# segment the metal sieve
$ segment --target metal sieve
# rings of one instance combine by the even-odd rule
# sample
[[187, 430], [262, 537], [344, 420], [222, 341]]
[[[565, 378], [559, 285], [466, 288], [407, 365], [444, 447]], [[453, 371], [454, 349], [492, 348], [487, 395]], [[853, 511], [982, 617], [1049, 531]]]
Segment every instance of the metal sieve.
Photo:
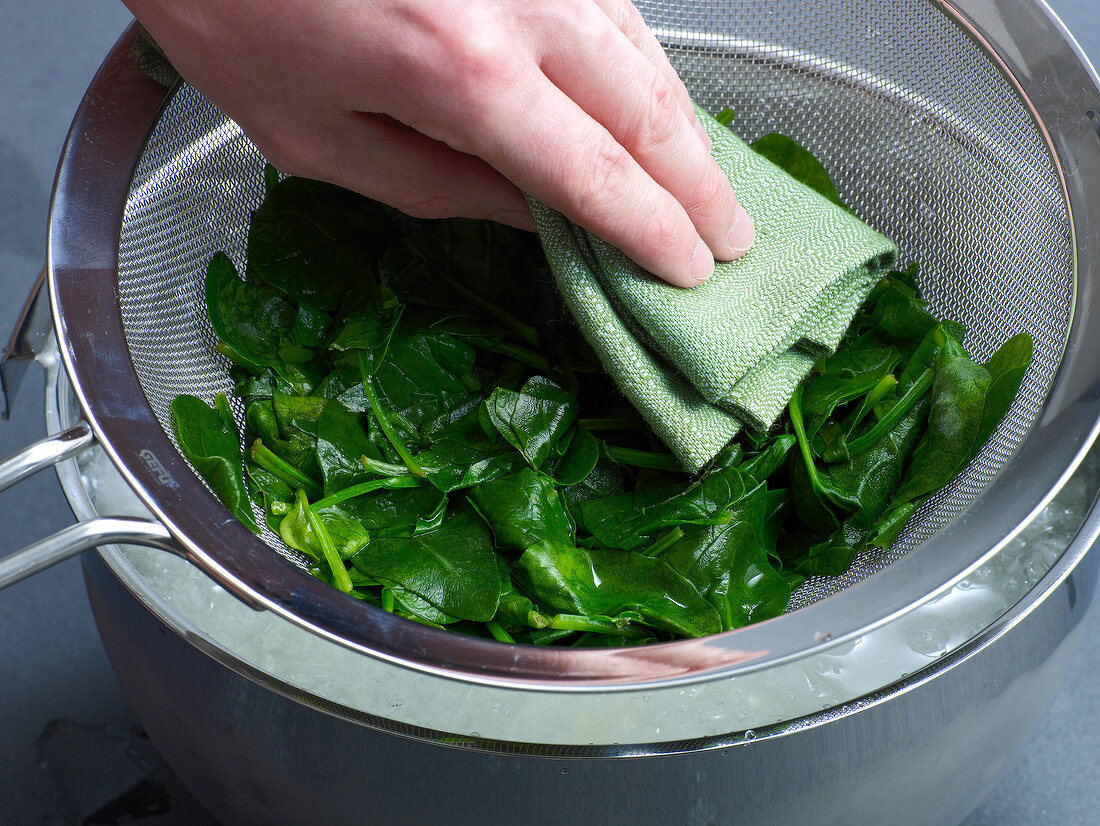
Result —
[[1092, 283], [1100, 236], [1094, 231], [1100, 147], [1094, 122], [1100, 105], [1095, 76], [1039, 7], [984, 0], [882, 2], [770, 0], [703, 2], [642, 1], [638, 5], [698, 102], [713, 111], [731, 105], [737, 131], [749, 140], [769, 131], [785, 132], [819, 155], [856, 214], [898, 241], [902, 259], [921, 262], [921, 286], [934, 312], [966, 323], [968, 349], [982, 359], [1015, 332], [1031, 333], [1036, 357], [1014, 406], [977, 461], [923, 508], [893, 549], [864, 554], [845, 576], [806, 582], [786, 615], [755, 626], [703, 639], [610, 651], [557, 650], [506, 645], [426, 628], [347, 597], [311, 577], [275, 537], [257, 538], [229, 516], [174, 448], [167, 405], [182, 391], [209, 399], [233, 386], [205, 316], [201, 282], [210, 256], [223, 249], [242, 267], [249, 216], [261, 199], [263, 157], [235, 125], [186, 84], [167, 92], [136, 70], [123, 40], [100, 71], [107, 89], [80, 110], [59, 169], [51, 219], [49, 282], [61, 354], [94, 436], [184, 556], [244, 600], [363, 653], [464, 680], [567, 690], [599, 685], [609, 688], [696, 681], [769, 666], [858, 635], [908, 611], [997, 552], [1057, 491], [1092, 443], [1100, 410], [1100, 366], [1090, 353], [1098, 335]]

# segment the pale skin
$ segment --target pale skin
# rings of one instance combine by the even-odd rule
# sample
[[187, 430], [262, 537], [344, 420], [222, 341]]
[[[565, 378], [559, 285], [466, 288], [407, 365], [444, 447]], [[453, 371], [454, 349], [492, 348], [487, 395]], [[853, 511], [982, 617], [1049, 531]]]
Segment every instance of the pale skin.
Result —
[[525, 191], [618, 247], [653, 274], [677, 286], [690, 287], [709, 278], [716, 260], [735, 260], [753, 244], [753, 224], [708, 152], [709, 142], [692, 109], [688, 93], [630, 0], [124, 0], [186, 79], [236, 121], [272, 163], [285, 172], [336, 183], [420, 217], [482, 217], [530, 230], [534, 225], [521, 193]]

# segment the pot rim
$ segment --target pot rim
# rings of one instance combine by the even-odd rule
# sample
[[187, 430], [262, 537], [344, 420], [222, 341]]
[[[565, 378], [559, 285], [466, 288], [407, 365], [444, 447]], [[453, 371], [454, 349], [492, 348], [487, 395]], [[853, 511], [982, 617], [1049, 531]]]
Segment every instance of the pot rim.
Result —
[[[253, 664], [182, 614], [139, 572], [123, 546], [113, 544], [97, 548], [101, 560], [129, 593], [173, 633], [223, 667], [269, 691], [307, 707], [373, 730], [424, 742], [503, 755], [567, 758], [621, 758], [663, 756], [721, 749], [756, 741], [796, 734], [887, 703], [899, 695], [917, 689], [997, 643], [1041, 607], [1074, 573], [1100, 537], [1100, 501], [1094, 501], [1065, 550], [1048, 570], [1014, 604], [966, 640], [926, 666], [857, 696], [847, 697], [824, 708], [776, 722], [718, 734], [705, 734], [672, 740], [635, 743], [587, 744], [537, 743], [476, 736], [393, 719], [336, 701]], [[76, 417], [65, 400], [68, 378], [59, 365], [55, 340], [40, 359], [46, 367], [45, 412], [48, 433], [57, 433], [69, 426]], [[77, 518], [83, 521], [100, 516], [79, 467], [79, 459], [75, 458], [56, 465], [61, 486]]]

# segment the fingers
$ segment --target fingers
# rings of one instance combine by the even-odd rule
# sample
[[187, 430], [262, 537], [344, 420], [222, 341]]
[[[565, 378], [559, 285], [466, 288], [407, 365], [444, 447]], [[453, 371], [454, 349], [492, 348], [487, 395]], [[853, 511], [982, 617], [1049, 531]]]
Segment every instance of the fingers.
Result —
[[[597, 48], [566, 48], [547, 54], [542, 66], [550, 80], [572, 97], [591, 116], [602, 124], [635, 158], [655, 183], [670, 192], [687, 212], [703, 241], [719, 260], [730, 260], [744, 253], [752, 242], [752, 222], [739, 206], [728, 180], [710, 155], [708, 145], [698, 139], [697, 122], [686, 91], [633, 6], [620, 0], [604, 0], [604, 4], [627, 9], [618, 13], [628, 33], [613, 26], [600, 28], [600, 21], [592, 21], [593, 32], [584, 39], [597, 41]], [[617, 67], [615, 72], [606, 71], [607, 66]]]
[[[642, 54], [659, 72], [674, 91], [685, 114], [690, 120], [695, 118], [694, 108], [688, 92], [669, 60], [665, 51], [649, 29], [641, 15], [630, 0], [594, 0], [611, 22]], [[707, 135], [700, 125], [702, 136]], [[709, 143], [709, 137], [704, 140]]]
[[[752, 242], [752, 226], [710, 156], [685, 88], [630, 0], [364, 0], [317, 3], [288, 0], [272, 18], [261, 0], [225, 5], [212, 0], [190, 0], [185, 9], [154, 30], [186, 76], [244, 128], [270, 160], [287, 171], [337, 183], [421, 216], [464, 215], [529, 227], [532, 223], [520, 193], [526, 191], [612, 243], [659, 277], [687, 287], [709, 276], [715, 258], [733, 258]], [[225, 49], [225, 39], [252, 47]], [[203, 6], [204, 15], [190, 14], [194, 5]]]
[[269, 160], [284, 172], [332, 182], [388, 204], [412, 216], [424, 218], [463, 217], [493, 220], [526, 230], [534, 230], [533, 220], [520, 189], [482, 159], [457, 151], [384, 115], [352, 113], [318, 129], [316, 123], [297, 149], [285, 133], [278, 145], [260, 147]]
[[[647, 270], [677, 286], [693, 286], [708, 278], [713, 268], [713, 258], [682, 205], [669, 191], [656, 184], [626, 148], [561, 90], [541, 77], [524, 84], [525, 94], [496, 98], [497, 109], [482, 120], [488, 126], [479, 135], [475, 152], [527, 192], [614, 245]], [[496, 124], [508, 124], [506, 129], [492, 128]]]

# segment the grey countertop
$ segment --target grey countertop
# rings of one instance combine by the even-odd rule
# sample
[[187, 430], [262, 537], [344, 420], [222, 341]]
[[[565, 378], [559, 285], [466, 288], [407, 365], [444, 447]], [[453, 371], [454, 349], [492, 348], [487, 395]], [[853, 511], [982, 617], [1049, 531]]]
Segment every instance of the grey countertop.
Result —
[[[95, 795], [81, 785], [81, 775], [117, 755], [119, 794], [151, 767], [159, 776], [170, 775], [142, 735], [107, 660], [93, 623], [77, 560], [71, 560], [0, 592], [0, 826], [81, 823], [95, 808]], [[71, 117], [102, 57], [131, 18], [118, 0], [0, 0], [0, 179], [0, 336], [13, 328], [20, 307], [44, 261], [48, 202], [54, 171]], [[966, 821], [966, 826], [1100, 823], [1100, 611], [1093, 610], [1080, 651], [1042, 727], [1026, 751], [983, 804]], [[45, 472], [0, 495], [6, 553], [73, 521], [53, 472]], [[13, 420], [0, 423], [0, 454], [5, 455], [44, 435], [41, 371], [32, 371], [13, 405]], [[1100, 61], [1100, 6], [1093, 0], [1052, 0], [1051, 4], [1087, 53]], [[159, 798], [145, 804], [150, 824], [210, 824], [182, 790], [168, 782], [172, 801]], [[106, 814], [95, 822], [130, 823], [134, 808], [114, 821]]]

